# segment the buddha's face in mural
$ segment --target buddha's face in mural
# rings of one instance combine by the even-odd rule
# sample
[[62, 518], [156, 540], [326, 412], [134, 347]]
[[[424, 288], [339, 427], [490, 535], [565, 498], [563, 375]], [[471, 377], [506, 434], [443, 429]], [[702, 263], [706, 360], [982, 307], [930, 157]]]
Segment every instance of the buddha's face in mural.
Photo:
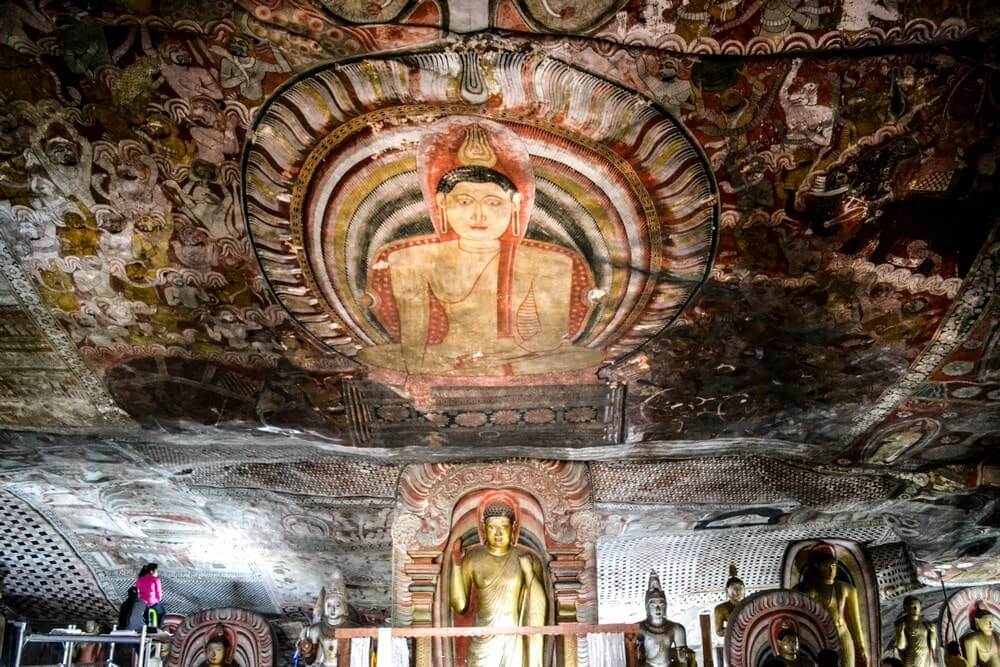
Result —
[[499, 239], [510, 225], [515, 208], [515, 194], [494, 183], [459, 182], [449, 193], [438, 193], [437, 198], [447, 224], [453, 228], [460, 238], [477, 241], [491, 241]]
[[498, 551], [506, 551], [511, 545], [513, 530], [513, 524], [509, 518], [505, 516], [494, 516], [486, 519], [484, 523], [484, 534], [487, 545], [491, 550]]
[[825, 584], [832, 584], [835, 580], [837, 572], [837, 560], [832, 558], [823, 558], [817, 562], [816, 566], [818, 576], [821, 582]]
[[653, 598], [648, 601], [646, 605], [647, 621], [650, 625], [657, 626], [662, 625], [666, 619], [666, 613], [667, 607], [666, 600], [661, 598]]

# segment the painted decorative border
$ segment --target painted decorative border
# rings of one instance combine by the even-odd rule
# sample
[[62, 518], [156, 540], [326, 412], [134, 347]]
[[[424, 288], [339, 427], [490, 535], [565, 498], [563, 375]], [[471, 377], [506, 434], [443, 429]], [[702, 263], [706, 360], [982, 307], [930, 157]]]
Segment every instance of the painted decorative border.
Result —
[[961, 344], [987, 311], [987, 307], [1000, 282], [1000, 225], [995, 225], [981, 253], [970, 270], [964, 287], [943, 321], [933, 341], [914, 362], [899, 381], [882, 393], [873, 406], [863, 411], [856, 420], [846, 439], [851, 442], [889, 415], [901, 402], [912, 395], [930, 376], [941, 363]]

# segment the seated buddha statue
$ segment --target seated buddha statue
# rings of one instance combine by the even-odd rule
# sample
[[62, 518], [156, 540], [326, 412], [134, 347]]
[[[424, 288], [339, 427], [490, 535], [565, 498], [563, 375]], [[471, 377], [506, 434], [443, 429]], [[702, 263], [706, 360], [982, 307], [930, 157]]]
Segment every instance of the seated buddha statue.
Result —
[[367, 364], [407, 375], [502, 376], [581, 370], [596, 367], [603, 359], [602, 351], [574, 346], [572, 341], [586, 323], [592, 309], [587, 299], [595, 283], [584, 258], [572, 249], [525, 237], [534, 202], [534, 181], [526, 146], [514, 133], [500, 124], [476, 117], [451, 116], [429, 128], [417, 151], [417, 166], [423, 197], [436, 233], [390, 243], [375, 252], [367, 285], [374, 313], [393, 342], [361, 349], [358, 358]]
[[234, 660], [235, 647], [235, 633], [219, 622], [208, 635], [205, 646], [205, 660], [200, 667], [238, 667]]
[[968, 667], [1000, 667], [1000, 649], [998, 649], [998, 638], [994, 631], [994, 616], [981, 601], [972, 615], [974, 631], [962, 638], [962, 648]]
[[682, 624], [666, 619], [667, 601], [656, 571], [651, 571], [645, 596], [646, 618], [640, 625], [639, 646], [639, 664], [644, 667], [696, 667], [696, 657], [693, 651], [687, 647], [685, 629]]
[[780, 617], [771, 623], [771, 631], [772, 649], [784, 667], [815, 667], [815, 663], [801, 648], [798, 627], [794, 620], [786, 617]]

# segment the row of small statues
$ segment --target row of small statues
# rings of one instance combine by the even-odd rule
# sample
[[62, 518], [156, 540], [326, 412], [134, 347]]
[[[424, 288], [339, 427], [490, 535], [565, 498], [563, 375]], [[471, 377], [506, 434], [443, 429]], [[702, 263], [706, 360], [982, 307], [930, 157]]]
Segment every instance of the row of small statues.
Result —
[[[838, 558], [836, 551], [821, 543], [813, 551], [818, 581], [805, 581], [799, 586], [799, 590], [823, 605], [829, 612], [837, 630], [843, 652], [842, 666], [867, 665], [867, 654], [858, 605], [858, 595], [854, 585], [836, 579]], [[903, 612], [894, 627], [895, 648], [903, 667], [936, 667], [936, 654], [939, 647], [936, 625], [923, 619], [921, 602], [916, 596], [906, 596], [903, 601]], [[973, 616], [973, 631], [964, 636], [961, 642], [950, 642], [945, 655], [945, 667], [1000, 667], [1000, 649], [994, 630], [995, 619], [987, 607], [981, 602]], [[724, 637], [729, 618], [744, 599], [745, 583], [737, 576], [735, 566], [730, 567], [730, 577], [726, 583], [727, 600], [714, 608], [713, 623], [716, 635]], [[780, 657], [786, 665], [797, 661], [791, 660], [791, 652], [786, 653], [779, 634]], [[650, 608], [647, 592], [647, 624], [654, 615]]]

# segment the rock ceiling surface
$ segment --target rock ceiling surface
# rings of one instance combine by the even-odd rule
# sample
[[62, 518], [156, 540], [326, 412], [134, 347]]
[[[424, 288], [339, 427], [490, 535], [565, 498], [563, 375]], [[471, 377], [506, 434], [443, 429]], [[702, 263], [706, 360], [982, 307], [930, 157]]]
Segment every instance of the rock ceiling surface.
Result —
[[[301, 0], [8, 2], [0, 22], [0, 505], [5, 517], [0, 558], [11, 605], [43, 619], [105, 617], [140, 560], [166, 564], [180, 610], [228, 603], [292, 617], [308, 606], [330, 566], [344, 568], [357, 610], [377, 616], [388, 607], [395, 484], [407, 463], [521, 456], [586, 460], [608, 539], [745, 524], [885, 525], [923, 567], [962, 561], [955, 583], [998, 580], [997, 509], [989, 457], [1000, 442], [1000, 240], [997, 223], [996, 9], [988, 2], [805, 0], [801, 13], [778, 1], [464, 0]], [[484, 309], [472, 294], [428, 305], [419, 347], [446, 351], [414, 367], [406, 284], [447, 292], [452, 231], [425, 183], [468, 145], [514, 180], [523, 227], [505, 230], [511, 261]], [[46, 577], [17, 565], [25, 560], [62, 569], [71, 584], [39, 593]], [[549, 347], [530, 348], [547, 335], [550, 315], [561, 322]]]

